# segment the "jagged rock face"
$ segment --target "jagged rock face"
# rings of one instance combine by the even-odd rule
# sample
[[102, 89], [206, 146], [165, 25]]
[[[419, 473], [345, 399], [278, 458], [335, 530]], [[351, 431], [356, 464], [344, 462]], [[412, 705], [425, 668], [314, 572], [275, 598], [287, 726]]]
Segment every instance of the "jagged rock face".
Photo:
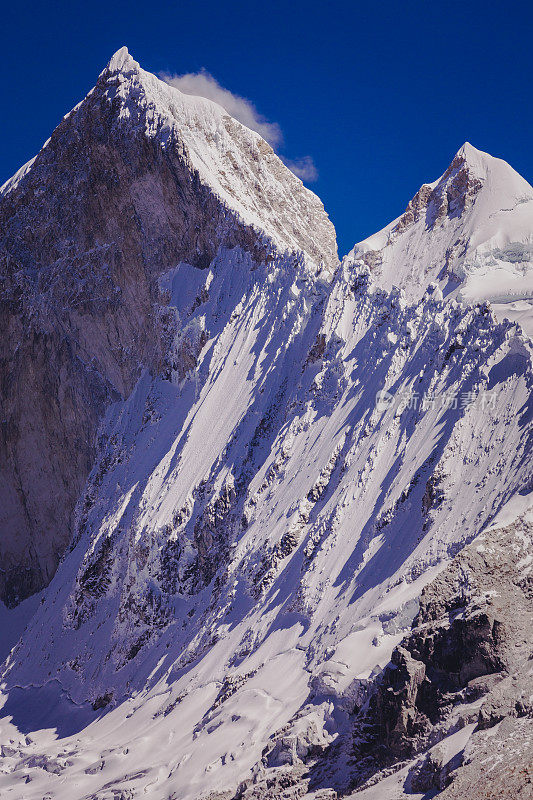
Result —
[[[195, 167], [187, 146], [189, 131], [179, 115], [170, 126], [152, 96], [160, 83], [123, 54], [111, 62], [85, 100], [63, 119], [29, 169], [4, 186], [0, 200], [0, 297], [2, 413], [0, 499], [0, 598], [10, 605], [48, 583], [71, 536], [73, 509], [94, 460], [98, 424], [111, 401], [128, 396], [144, 368], [164, 373], [173, 319], [166, 316], [157, 278], [182, 261], [202, 269], [209, 266], [219, 249], [241, 247], [259, 264], [274, 252], [274, 245], [259, 225], [255, 228], [230, 209]], [[316, 259], [331, 268], [336, 264], [335, 235], [319, 201], [286, 169], [263, 141], [221, 112], [219, 124], [227, 129], [227, 141], [237, 157], [233, 185], [231, 159], [226, 158], [227, 182], [236, 188], [243, 165], [252, 173], [246, 184], [248, 205], [269, 203], [280, 241], [285, 233], [287, 193], [294, 193], [293, 207], [301, 210], [297, 224], [293, 215], [286, 246], [309, 248]], [[196, 356], [184, 340], [178, 359], [183, 378]], [[257, 181], [273, 174], [283, 190], [264, 189]], [[314, 222], [322, 236], [316, 239], [310, 223]], [[215, 137], [216, 130], [207, 129], [201, 135]]]
[[[376, 689], [356, 724], [355, 748], [360, 782], [374, 772], [399, 762], [405, 762], [431, 747], [431, 752], [410, 771], [411, 791], [438, 790], [453, 781], [452, 787], [442, 797], [477, 797], [476, 786], [483, 773], [484, 760], [478, 757], [490, 740], [482, 733], [504, 723], [511, 739], [521, 727], [528, 731], [533, 718], [532, 689], [533, 596], [530, 557], [532, 541], [531, 515], [526, 515], [507, 527], [487, 532], [462, 551], [445, 571], [422, 591], [419, 612], [413, 624], [413, 630], [393, 653], [390, 663], [377, 683]], [[469, 746], [470, 754], [465, 778], [459, 762], [450, 768], [434, 746], [448, 735], [473, 722], [477, 725]], [[505, 746], [507, 766], [500, 774], [501, 786], [492, 784], [487, 797], [497, 797], [499, 789], [509, 792], [504, 776], [515, 771], [513, 786], [517, 789], [531, 781], [525, 779], [524, 764], [533, 754], [533, 745], [528, 735], [515, 753], [509, 741]], [[475, 760], [478, 764], [478, 777], [474, 780]]]
[[323, 686], [307, 709], [302, 709], [291, 724], [273, 736], [251, 778], [242, 783], [230, 800], [278, 797], [341, 798], [398, 798], [415, 794], [441, 797], [445, 800], [530, 797], [533, 773], [533, 652], [531, 548], [533, 543], [531, 511], [511, 523], [488, 531], [463, 550], [443, 572], [423, 589], [412, 629], [393, 652], [390, 663], [363, 692], [351, 696], [353, 706], [347, 705], [349, 725], [329, 743], [326, 729], [314, 721], [324, 699]]
[[471, 170], [465, 152], [460, 152], [456, 156], [440, 180], [434, 185], [424, 184], [414, 197], [409, 203], [407, 209], [392, 229], [391, 238], [398, 234], [423, 217], [426, 229], [430, 230], [443, 223], [445, 218], [459, 217], [475, 202], [476, 196], [482, 187], [482, 181]]

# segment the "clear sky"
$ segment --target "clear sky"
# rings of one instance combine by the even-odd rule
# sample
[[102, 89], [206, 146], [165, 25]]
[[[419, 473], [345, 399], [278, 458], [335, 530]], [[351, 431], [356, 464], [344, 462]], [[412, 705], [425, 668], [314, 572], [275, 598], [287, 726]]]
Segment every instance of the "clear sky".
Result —
[[59, 2], [36, 0], [30, 4], [1, 1], [0, 45], [2, 54], [0, 184], [36, 153], [64, 114], [86, 94], [115, 50], [125, 44], [143, 67], [151, 71], [183, 74], [206, 69], [223, 87], [252, 101], [263, 117], [279, 125], [284, 139], [279, 151], [290, 160], [311, 156], [319, 176], [310, 186], [321, 198], [337, 229], [341, 254], [400, 214], [420, 184], [441, 175], [464, 140], [510, 162], [528, 181], [533, 181], [532, 131], [533, 127], [533, 2], [432, 0], [365, 2], [303, 2], [296, 0], [257, 2], [198, 0], [167, 2]]

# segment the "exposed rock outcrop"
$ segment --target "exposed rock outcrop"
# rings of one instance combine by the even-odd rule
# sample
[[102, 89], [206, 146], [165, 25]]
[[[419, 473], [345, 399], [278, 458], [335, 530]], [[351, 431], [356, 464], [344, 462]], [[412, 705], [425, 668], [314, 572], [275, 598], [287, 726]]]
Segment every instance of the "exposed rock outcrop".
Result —
[[[532, 516], [528, 511], [509, 525], [490, 529], [462, 551], [444, 571], [423, 590], [413, 628], [394, 651], [388, 667], [359, 694], [352, 734], [329, 735], [333, 705], [321, 705], [325, 689], [310, 694], [310, 705], [302, 709], [291, 722], [272, 737], [250, 777], [234, 791], [213, 795], [213, 800], [266, 800], [277, 798], [357, 798], [374, 797], [382, 784], [384, 797], [390, 797], [384, 781], [398, 772], [403, 790], [390, 796], [426, 795], [451, 800], [496, 800], [500, 798], [530, 798], [533, 785], [533, 606], [531, 549], [533, 542]], [[349, 713], [348, 693], [336, 710], [337, 718], [342, 707]]]
[[[475, 723], [475, 731], [469, 743], [469, 774], [474, 772], [473, 762], [482, 765], [484, 760], [472, 754], [486, 749], [488, 740], [484, 732], [499, 726], [498, 730], [509, 732], [509, 741], [500, 740], [501, 754], [508, 763], [516, 757], [518, 773], [525, 755], [525, 743], [514, 753], [511, 731], [523, 726], [527, 731], [533, 718], [533, 599], [530, 554], [533, 543], [531, 518], [527, 514], [507, 527], [488, 531], [461, 552], [447, 569], [422, 591], [419, 610], [412, 631], [393, 652], [390, 664], [377, 682], [375, 691], [357, 719], [355, 731], [356, 782], [361, 783], [380, 770], [407, 762], [464, 726]], [[409, 785], [412, 791], [440, 790], [464, 770], [454, 773], [434, 748], [412, 771]], [[495, 789], [485, 795], [466, 794], [465, 779], [460, 779], [463, 795], [451, 789], [444, 797], [496, 797]]]

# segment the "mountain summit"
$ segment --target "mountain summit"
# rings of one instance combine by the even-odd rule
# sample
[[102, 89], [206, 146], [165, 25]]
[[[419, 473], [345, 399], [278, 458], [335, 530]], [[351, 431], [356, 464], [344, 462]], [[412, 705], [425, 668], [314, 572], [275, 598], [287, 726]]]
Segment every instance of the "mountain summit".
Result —
[[[146, 72], [121, 48], [85, 99], [63, 119], [37, 157], [2, 187], [0, 198], [1, 359], [0, 586], [6, 659], [1, 668], [2, 790], [18, 800], [114, 800], [147, 796], [156, 800], [328, 800], [352, 796], [393, 800], [406, 794], [480, 800], [480, 785], [519, 796], [531, 765], [531, 464], [533, 441], [531, 339], [499, 309], [528, 302], [531, 188], [509, 167], [465, 144], [439, 181], [422, 187], [401, 217], [338, 263], [334, 230], [319, 200], [286, 168], [263, 140], [209, 100], [183, 94]], [[499, 295], [496, 309], [476, 292], [476, 279], [492, 291], [501, 270], [522, 292], [519, 302]]]
[[491, 302], [498, 317], [518, 320], [531, 334], [533, 314], [533, 188], [508, 164], [465, 143], [458, 152], [445, 173], [434, 183], [423, 185], [408, 205], [405, 212], [381, 231], [355, 246], [348, 258], [353, 262], [366, 262], [377, 280], [386, 288], [399, 285], [410, 298], [420, 297], [431, 282], [437, 283], [444, 294], [469, 302], [483, 299]]

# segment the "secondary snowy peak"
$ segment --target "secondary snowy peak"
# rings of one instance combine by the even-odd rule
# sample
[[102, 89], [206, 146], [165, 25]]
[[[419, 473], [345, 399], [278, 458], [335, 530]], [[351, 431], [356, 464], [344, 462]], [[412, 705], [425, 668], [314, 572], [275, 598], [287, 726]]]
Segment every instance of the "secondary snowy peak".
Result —
[[437, 282], [445, 294], [454, 293], [464, 301], [491, 300], [498, 316], [506, 316], [521, 322], [528, 331], [533, 330], [531, 302], [533, 298], [533, 188], [507, 163], [465, 143], [457, 153], [447, 170], [437, 181], [423, 185], [409, 203], [404, 213], [378, 233], [358, 244], [347, 257], [350, 262], [364, 263], [371, 269], [376, 280], [388, 290], [394, 285], [401, 287], [412, 300], [420, 297], [431, 282]]

